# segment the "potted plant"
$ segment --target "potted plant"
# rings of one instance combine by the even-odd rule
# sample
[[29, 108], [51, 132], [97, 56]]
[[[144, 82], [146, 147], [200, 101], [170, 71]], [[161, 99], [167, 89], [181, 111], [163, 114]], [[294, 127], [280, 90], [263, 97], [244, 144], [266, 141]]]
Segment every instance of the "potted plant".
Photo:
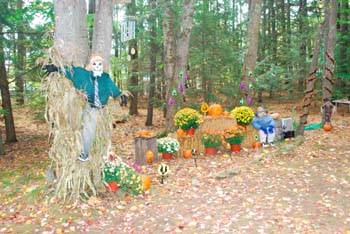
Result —
[[178, 141], [174, 138], [169, 137], [165, 137], [157, 140], [158, 150], [158, 152], [162, 153], [163, 159], [169, 160], [172, 158], [172, 154], [178, 151], [180, 147], [180, 145]]
[[240, 150], [240, 145], [242, 142], [244, 138], [245, 132], [245, 128], [239, 125], [233, 125], [229, 127], [224, 129], [224, 135], [225, 141], [231, 145], [231, 151], [235, 152], [239, 152]]
[[110, 155], [106, 158], [105, 156], [104, 178], [107, 183], [112, 191], [119, 188], [133, 195], [137, 195], [142, 193], [144, 191], [142, 183], [141, 176], [134, 168], [124, 163], [114, 155]]
[[252, 121], [254, 117], [255, 116], [253, 110], [249, 107], [245, 106], [241, 106], [233, 109], [230, 113], [230, 114], [236, 118], [237, 124], [245, 126], [245, 125], [249, 125]]
[[203, 121], [199, 112], [193, 109], [189, 108], [183, 108], [176, 113], [174, 117], [174, 125], [184, 130], [186, 130], [188, 135], [193, 135], [194, 133], [194, 129], [198, 128], [199, 124]]
[[205, 151], [207, 155], [215, 155], [217, 147], [221, 146], [222, 144], [222, 133], [218, 131], [210, 130], [209, 129], [203, 131], [201, 136], [201, 140], [205, 147]]

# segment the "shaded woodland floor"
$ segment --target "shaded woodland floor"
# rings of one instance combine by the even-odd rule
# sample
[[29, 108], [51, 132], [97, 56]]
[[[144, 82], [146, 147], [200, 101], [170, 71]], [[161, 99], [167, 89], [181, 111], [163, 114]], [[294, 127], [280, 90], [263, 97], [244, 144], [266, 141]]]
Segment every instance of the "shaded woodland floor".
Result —
[[[18, 143], [4, 145], [7, 155], [0, 157], [0, 233], [350, 233], [350, 114], [346, 108], [341, 107], [334, 118], [334, 128], [330, 133], [319, 129], [305, 132], [305, 138], [303, 144], [293, 147], [296, 141], [281, 142], [274, 148], [258, 151], [248, 149], [233, 155], [223, 150], [213, 157], [200, 155], [197, 169], [192, 159], [176, 158], [168, 163], [172, 172], [162, 185], [157, 178], [158, 163], [142, 167], [143, 172], [150, 175], [152, 179], [152, 188], [140, 197], [130, 197], [121, 193], [106, 192], [97, 198], [93, 197], [86, 203], [67, 203], [63, 204], [52, 198], [52, 190], [45, 180], [45, 173], [49, 165], [48, 150], [47, 124], [41, 122], [33, 121], [31, 112], [21, 109], [15, 109]], [[117, 125], [113, 139], [113, 144], [118, 155], [130, 162], [134, 159], [133, 141], [138, 129], [144, 129], [145, 110], [141, 110], [141, 114], [136, 117], [131, 117], [124, 123]], [[293, 111], [294, 104], [279, 104], [269, 103], [269, 111], [279, 111], [282, 116], [298, 118]], [[162, 113], [156, 113], [154, 121], [156, 125], [147, 129], [159, 133], [163, 125]], [[320, 123], [319, 107], [314, 107], [308, 123]], [[220, 179], [216, 178], [226, 170], [234, 173]]]

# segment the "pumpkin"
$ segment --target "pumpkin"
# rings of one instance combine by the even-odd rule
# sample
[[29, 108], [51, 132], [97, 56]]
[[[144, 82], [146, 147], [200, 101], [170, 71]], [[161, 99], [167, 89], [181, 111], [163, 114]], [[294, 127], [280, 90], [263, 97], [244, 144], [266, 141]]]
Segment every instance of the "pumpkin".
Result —
[[219, 104], [212, 104], [209, 108], [209, 115], [212, 116], [221, 116], [223, 111], [222, 108], [223, 107]]
[[324, 130], [327, 131], [331, 131], [332, 127], [330, 124], [325, 124], [323, 127]]
[[148, 131], [146, 130], [139, 130], [137, 133], [138, 137], [143, 137], [147, 135], [148, 135]]
[[183, 150], [183, 157], [186, 158], [191, 158], [192, 156], [192, 150]]
[[270, 116], [275, 120], [279, 119], [280, 118], [280, 114], [275, 112], [276, 113], [271, 113]]
[[146, 162], [148, 163], [152, 163], [153, 162], [155, 158], [154, 154], [151, 150], [147, 150], [146, 153]]
[[254, 141], [252, 145], [254, 149], [257, 148], [261, 148], [262, 146], [261, 142], [257, 141]]
[[143, 190], [145, 191], [149, 189], [151, 186], [151, 180], [149, 176], [144, 174], [142, 174], [141, 177]]
[[229, 116], [231, 114], [227, 111], [225, 111], [221, 114], [223, 114], [223, 116]]
[[176, 131], [178, 137], [179, 136], [182, 137], [180, 136], [185, 136], [186, 135], [186, 131], [180, 128]]

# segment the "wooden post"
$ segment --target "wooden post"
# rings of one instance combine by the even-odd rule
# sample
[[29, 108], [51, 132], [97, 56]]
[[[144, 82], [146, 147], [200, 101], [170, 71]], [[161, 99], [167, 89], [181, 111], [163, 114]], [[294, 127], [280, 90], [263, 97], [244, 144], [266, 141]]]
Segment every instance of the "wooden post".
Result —
[[143, 165], [147, 164], [146, 159], [146, 152], [147, 150], [151, 150], [153, 153], [155, 157], [155, 160], [153, 161], [157, 161], [158, 159], [158, 152], [157, 139], [155, 135], [154, 137], [150, 137], [146, 138], [142, 137], [136, 137], [134, 141], [135, 143], [135, 162], [139, 165]]

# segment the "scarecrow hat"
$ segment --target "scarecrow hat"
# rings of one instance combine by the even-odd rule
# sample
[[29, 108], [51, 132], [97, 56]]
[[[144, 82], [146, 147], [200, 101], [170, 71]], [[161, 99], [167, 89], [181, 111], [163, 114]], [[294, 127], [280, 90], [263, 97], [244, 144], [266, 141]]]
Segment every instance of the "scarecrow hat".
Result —
[[267, 110], [266, 110], [262, 107], [261, 106], [257, 108], [257, 113], [259, 113], [263, 112], [267, 113]]

